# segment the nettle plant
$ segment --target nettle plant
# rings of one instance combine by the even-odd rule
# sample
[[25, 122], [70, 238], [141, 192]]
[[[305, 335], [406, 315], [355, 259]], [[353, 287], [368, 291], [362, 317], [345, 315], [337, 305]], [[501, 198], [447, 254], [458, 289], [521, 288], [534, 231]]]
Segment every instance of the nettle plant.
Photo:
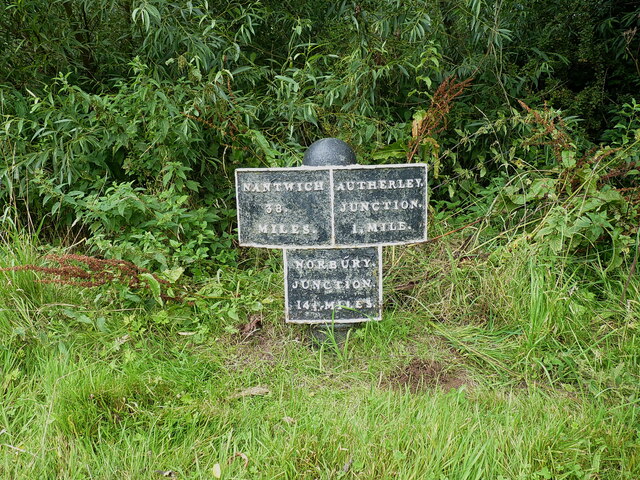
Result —
[[514, 110], [511, 118], [489, 124], [478, 130], [480, 136], [495, 135], [496, 130], [518, 130], [518, 135], [510, 135], [511, 142], [494, 146], [495, 160], [504, 174], [493, 179], [488, 190], [497, 195], [487, 210], [488, 215], [501, 219], [504, 229], [523, 233], [518, 239], [524, 238], [549, 249], [556, 254], [561, 253], [584, 256], [594, 253], [610, 268], [619, 266], [636, 241], [640, 211], [640, 186], [637, 181], [640, 149], [640, 129], [631, 134], [627, 129], [618, 142], [605, 146], [597, 146], [580, 139], [575, 118], [563, 117], [561, 112], [550, 108], [535, 110], [521, 102], [522, 110]]

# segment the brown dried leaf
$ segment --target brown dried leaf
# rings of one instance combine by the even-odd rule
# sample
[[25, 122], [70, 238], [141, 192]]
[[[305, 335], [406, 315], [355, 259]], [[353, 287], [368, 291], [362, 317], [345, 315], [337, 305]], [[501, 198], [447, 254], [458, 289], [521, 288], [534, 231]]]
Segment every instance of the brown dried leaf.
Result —
[[412, 123], [412, 136], [413, 138], [417, 138], [419, 134], [420, 130], [422, 126], [422, 119], [414, 119]]
[[250, 336], [258, 330], [261, 326], [262, 320], [262, 315], [257, 314], [250, 315], [247, 323], [239, 327], [240, 334], [246, 338]]
[[269, 394], [270, 390], [268, 388], [261, 386], [255, 386], [246, 389], [230, 397], [230, 399], [236, 399], [245, 397], [250, 396], [260, 396]]
[[239, 457], [243, 459], [244, 461], [244, 467], [247, 468], [248, 466], [249, 460], [247, 455], [241, 452], [236, 452], [234, 456], [228, 460], [229, 465], [234, 459]]

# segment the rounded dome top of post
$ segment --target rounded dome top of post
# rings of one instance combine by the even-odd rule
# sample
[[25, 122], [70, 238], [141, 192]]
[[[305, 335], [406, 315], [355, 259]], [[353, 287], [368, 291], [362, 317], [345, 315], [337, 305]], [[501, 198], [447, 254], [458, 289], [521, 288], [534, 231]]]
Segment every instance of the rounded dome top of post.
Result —
[[303, 158], [303, 165], [308, 166], [340, 166], [356, 164], [356, 157], [354, 152], [348, 144], [341, 140], [336, 138], [325, 138], [317, 141], [310, 145], [306, 151]]

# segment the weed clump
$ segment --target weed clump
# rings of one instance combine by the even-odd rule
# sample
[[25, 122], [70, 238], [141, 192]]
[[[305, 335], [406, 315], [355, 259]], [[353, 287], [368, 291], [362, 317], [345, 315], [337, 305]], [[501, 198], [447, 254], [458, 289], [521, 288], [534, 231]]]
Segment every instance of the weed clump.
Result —
[[[56, 266], [23, 265], [0, 268], [0, 272], [21, 271], [29, 271], [45, 274], [36, 280], [40, 283], [65, 285], [88, 288], [101, 286], [116, 283], [124, 285], [131, 289], [149, 288], [153, 290], [161, 285], [166, 287], [170, 286], [170, 282], [159, 277], [148, 270], [125, 260], [105, 259], [89, 256], [74, 254], [55, 255], [51, 254], [44, 257], [48, 261], [57, 264]], [[165, 300], [181, 301], [183, 296], [173, 296], [160, 293], [159, 297]]]

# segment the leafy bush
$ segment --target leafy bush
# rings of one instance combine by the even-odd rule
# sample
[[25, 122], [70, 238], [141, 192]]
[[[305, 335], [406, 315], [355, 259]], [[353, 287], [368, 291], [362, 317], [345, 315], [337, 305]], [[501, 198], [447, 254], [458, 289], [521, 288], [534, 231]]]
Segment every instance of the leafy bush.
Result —
[[[535, 2], [525, 7], [512, 0], [494, 3], [477, 0], [448, 2], [304, 1], [291, 5], [277, 1], [173, 2], [154, 0], [68, 0], [11, 2], [0, 12], [0, 116], [0, 214], [6, 222], [45, 226], [42, 230], [53, 238], [66, 230], [87, 239], [94, 253], [131, 260], [152, 268], [187, 267], [194, 272], [236, 260], [230, 252], [234, 224], [232, 173], [236, 167], [297, 165], [306, 146], [320, 137], [338, 136], [352, 145], [363, 163], [422, 159], [432, 165], [433, 198], [454, 205], [472, 205], [472, 215], [487, 213], [489, 205], [477, 199], [484, 192], [496, 192], [506, 185], [515, 206], [518, 194], [527, 197], [524, 218], [532, 221], [530, 202], [547, 205], [544, 188], [562, 198], [579, 198], [571, 189], [587, 179], [597, 192], [634, 187], [634, 181], [602, 171], [593, 140], [602, 138], [620, 150], [609, 167], [615, 170], [634, 162], [637, 108], [630, 95], [637, 90], [637, 6], [622, 2]], [[451, 78], [474, 79], [462, 95], [440, 112], [437, 89]], [[622, 203], [630, 200], [626, 190], [620, 199], [607, 192], [606, 207], [596, 209], [610, 224], [631, 218]], [[534, 106], [549, 100], [546, 124], [536, 126], [535, 112], [520, 113], [516, 98]], [[619, 104], [629, 105], [604, 120], [602, 114]], [[438, 127], [420, 130], [429, 117], [438, 120]], [[590, 221], [609, 231], [609, 227], [594, 216]], [[591, 234], [579, 231], [593, 243], [598, 228]], [[599, 171], [589, 175], [587, 164]], [[575, 114], [586, 117], [580, 125]]]
[[211, 134], [182, 113], [182, 106], [192, 92], [187, 82], [174, 85], [162, 84], [140, 72], [131, 84], [125, 84], [113, 95], [93, 95], [68, 84], [65, 78], [59, 78], [46, 96], [31, 98], [27, 118], [14, 117], [7, 120], [1, 136], [8, 161], [0, 170], [2, 183], [1, 198], [37, 218], [49, 216], [63, 225], [81, 225], [91, 234], [90, 244], [115, 257], [166, 268], [175, 263], [188, 265], [229, 249], [230, 218], [234, 215], [230, 200], [232, 194], [229, 178], [216, 176], [216, 159], [211, 159]]
[[556, 253], [587, 255], [594, 253], [611, 268], [619, 266], [635, 242], [640, 212], [638, 207], [637, 160], [640, 153], [640, 129], [633, 132], [616, 128], [620, 139], [611, 146], [596, 146], [575, 135], [579, 130], [573, 118], [563, 117], [561, 112], [553, 109], [534, 110], [522, 103], [523, 111], [514, 111], [510, 118], [487, 123], [465, 138], [466, 150], [474, 152], [474, 142], [483, 145], [483, 136], [497, 137], [504, 131], [503, 143], [495, 142], [493, 164], [483, 168], [502, 170], [501, 174], [490, 179], [482, 186], [482, 174], [468, 170], [468, 178], [477, 178], [471, 197], [476, 199], [472, 212], [497, 220], [502, 231], [511, 232], [511, 236], [517, 240], [521, 234]]

